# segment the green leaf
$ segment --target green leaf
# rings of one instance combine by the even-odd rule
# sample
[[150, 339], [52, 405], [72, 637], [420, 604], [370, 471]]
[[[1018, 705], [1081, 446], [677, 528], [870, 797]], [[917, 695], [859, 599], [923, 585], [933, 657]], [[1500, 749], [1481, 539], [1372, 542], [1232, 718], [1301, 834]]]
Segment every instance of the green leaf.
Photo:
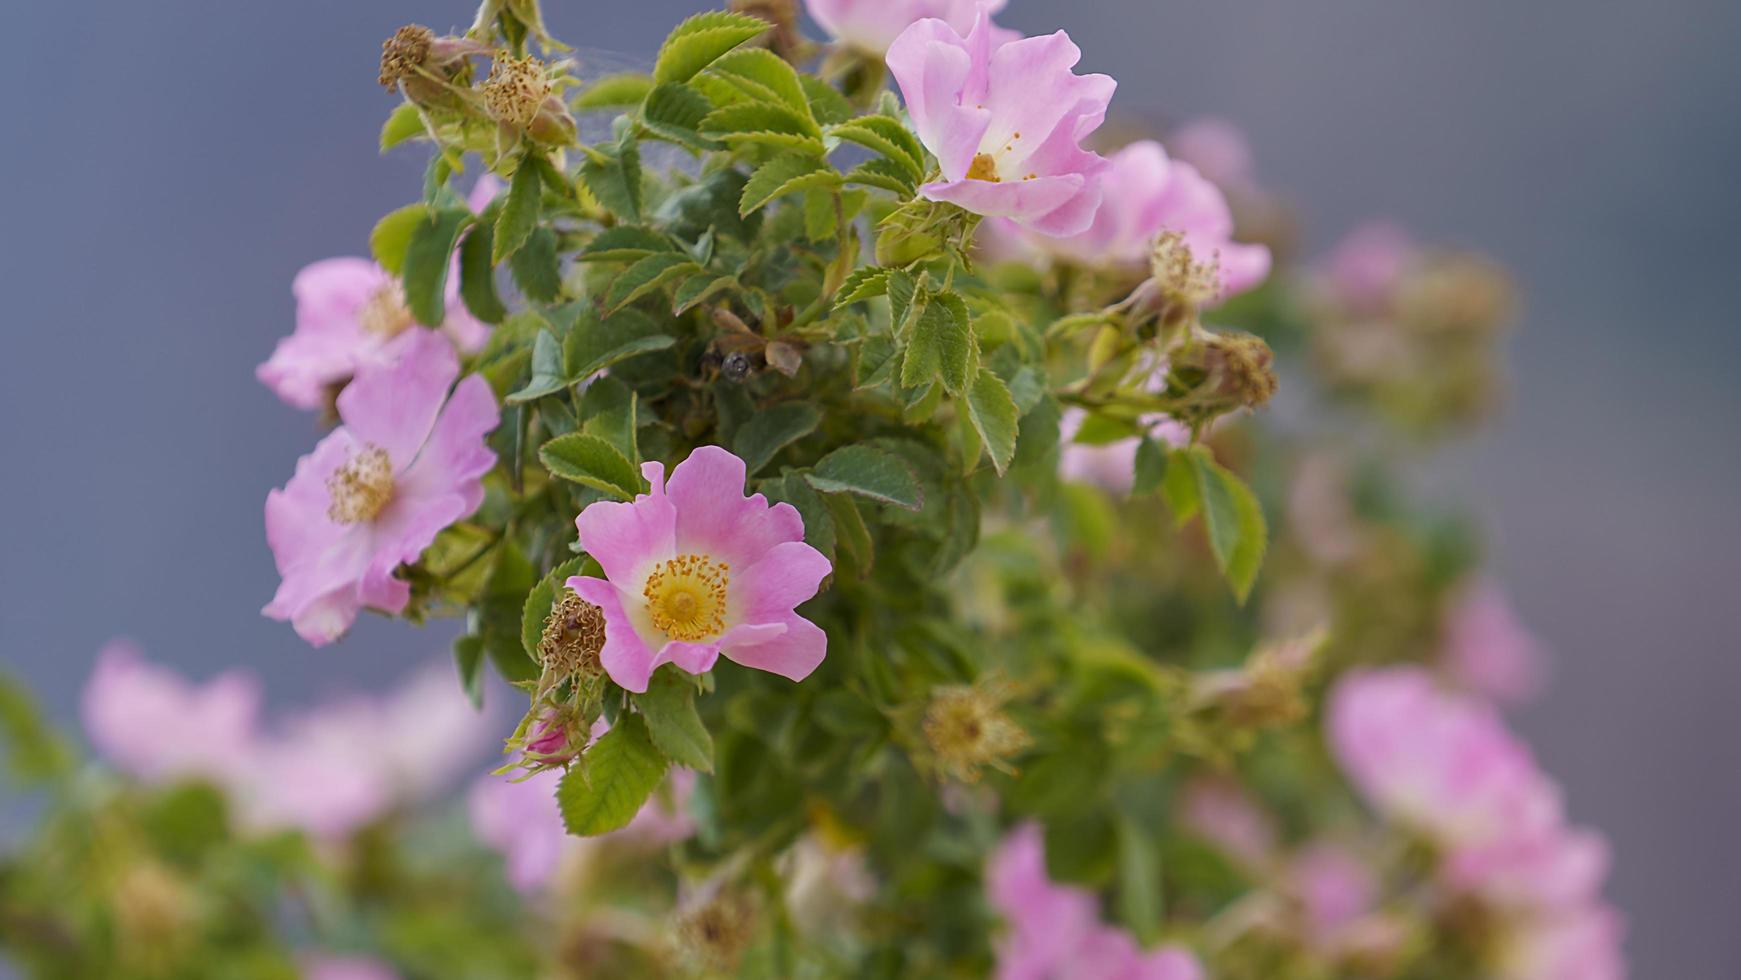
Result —
[[400, 144], [425, 134], [425, 128], [421, 112], [415, 104], [407, 101], [396, 107], [384, 123], [379, 136], [379, 149], [383, 153]]
[[652, 76], [656, 82], [685, 82], [731, 50], [768, 30], [771, 24], [758, 18], [721, 11], [712, 11], [692, 16], [677, 26], [660, 47]]
[[528, 160], [523, 160], [512, 179], [506, 200], [499, 212], [494, 227], [494, 248], [492, 254], [493, 261], [500, 262], [521, 247], [538, 223], [541, 207], [542, 181], [536, 167]]
[[557, 799], [567, 831], [578, 836], [595, 836], [619, 829], [630, 822], [661, 782], [668, 764], [665, 756], [654, 745], [640, 714], [621, 714], [614, 727], [589, 748], [558, 785]]
[[641, 104], [655, 84], [650, 76], [635, 71], [605, 76], [585, 85], [571, 104], [573, 109], [582, 111], [605, 108], [626, 108]]
[[890, 328], [898, 335], [903, 334], [906, 324], [914, 309], [916, 300], [920, 300], [917, 283], [911, 273], [901, 269], [895, 269], [889, 273], [887, 286], [891, 315]]
[[845, 494], [829, 494], [824, 499], [836, 530], [837, 545], [845, 550], [856, 564], [861, 578], [868, 575], [874, 564], [874, 542], [859, 507], [852, 496]]
[[702, 274], [694, 276], [684, 281], [674, 292], [672, 308], [673, 315], [680, 315], [724, 289], [740, 285], [735, 276]]
[[823, 458], [806, 477], [811, 486], [824, 493], [852, 493], [874, 501], [917, 511], [923, 503], [923, 493], [912, 470], [906, 462], [897, 456], [869, 446], [854, 445], [840, 448]]
[[623, 140], [614, 153], [599, 152], [596, 156], [589, 156], [580, 169], [581, 181], [604, 208], [623, 221], [639, 222], [642, 197], [642, 175], [638, 149], [631, 140]]
[[377, 263], [396, 277], [402, 273], [406, 254], [413, 234], [431, 212], [423, 204], [412, 204], [398, 209], [381, 218], [372, 229], [369, 238], [371, 252]]
[[906, 167], [889, 158], [876, 158], [864, 162], [845, 175], [845, 183], [876, 187], [889, 191], [903, 198], [911, 198], [917, 193], [917, 180], [911, 177]]
[[8, 770], [21, 782], [28, 784], [47, 781], [70, 772], [74, 764], [74, 755], [65, 740], [51, 728], [21, 682], [4, 672], [0, 672], [0, 738], [5, 739]]
[[535, 336], [531, 364], [531, 376], [526, 386], [506, 397], [508, 404], [517, 404], [535, 400], [562, 389], [568, 384], [568, 375], [565, 369], [563, 347], [548, 330], [542, 330]]
[[603, 320], [590, 312], [583, 314], [570, 331], [564, 345], [565, 362], [569, 383], [576, 383], [586, 380], [598, 372], [637, 355], [671, 347], [676, 342], [668, 334], [656, 333], [660, 326], [650, 318], [636, 310], [626, 310]]
[[1131, 492], [1132, 497], [1141, 497], [1156, 492], [1161, 486], [1166, 474], [1167, 466], [1166, 452], [1151, 438], [1144, 436], [1138, 444], [1134, 464], [1134, 474]]
[[899, 362], [899, 351], [892, 338], [885, 334], [877, 333], [867, 336], [858, 347], [854, 368], [854, 384], [856, 389], [873, 388], [890, 380]]
[[758, 168], [745, 185], [739, 208], [740, 215], [748, 215], [780, 196], [797, 191], [840, 186], [840, 175], [820, 160], [797, 155], [786, 155], [777, 157]]
[[814, 132], [815, 127], [809, 120], [784, 107], [768, 103], [741, 103], [713, 110], [701, 122], [701, 130], [708, 137], [729, 142], [740, 140], [769, 142], [806, 150], [819, 159], [823, 152], [823, 144]]
[[772, 503], [789, 503], [798, 511], [802, 519], [805, 542], [833, 560], [836, 543], [833, 522], [823, 496], [799, 472], [789, 471], [781, 477], [763, 481], [759, 487]]
[[831, 85], [809, 74], [802, 74], [798, 78], [808, 100], [812, 117], [825, 126], [846, 121], [852, 116], [853, 110], [851, 105], [842, 93]]
[[699, 266], [684, 255], [677, 253], [655, 253], [637, 261], [613, 280], [606, 295], [605, 304], [607, 316], [679, 277], [701, 271]]
[[1118, 887], [1116, 910], [1120, 919], [1139, 941], [1148, 941], [1154, 938], [1162, 918], [1161, 863], [1159, 849], [1130, 817], [1121, 815], [1117, 822], [1118, 852]]
[[893, 162], [903, 167], [909, 179], [915, 182], [924, 177], [924, 151], [916, 137], [895, 118], [879, 115], [871, 115], [854, 119], [844, 124], [830, 127], [828, 134], [841, 140], [855, 143], [882, 154]]
[[1200, 510], [1200, 496], [1197, 488], [1195, 468], [1188, 450], [1179, 450], [1168, 455], [1162, 478], [1161, 488], [1163, 496], [1174, 516], [1175, 526], [1182, 527]]
[[561, 280], [556, 236], [549, 227], [537, 227], [507, 260], [515, 283], [528, 298], [541, 302], [554, 302], [561, 293]]
[[672, 665], [667, 665], [653, 674], [646, 693], [634, 696], [652, 743], [674, 763], [701, 772], [713, 772], [713, 741], [694, 704], [695, 682]]
[[625, 499], [630, 499], [647, 489], [645, 483], [630, 461], [617, 448], [598, 436], [581, 433], [569, 433], [546, 442], [539, 450], [539, 458], [553, 475]]
[[604, 439], [618, 449], [633, 464], [639, 463], [639, 450], [637, 438], [638, 418], [638, 397], [635, 391], [619, 379], [606, 375], [594, 380], [582, 395], [580, 409], [581, 431]]
[[1221, 570], [1241, 603], [1247, 598], [1260, 568], [1267, 545], [1267, 529], [1261, 507], [1254, 494], [1238, 477], [1215, 462], [1208, 449], [1198, 446], [1191, 451], [1202, 512], [1212, 549]]
[[842, 284], [836, 294], [834, 305], [836, 310], [847, 305], [887, 294], [889, 287], [889, 277], [892, 270], [883, 267], [867, 266], [854, 270]]
[[528, 657], [536, 662], [542, 660], [538, 645], [542, 638], [544, 624], [562, 591], [566, 588], [567, 579], [581, 573], [581, 569], [590, 560], [588, 555], [578, 555], [556, 566], [539, 581], [526, 596], [521, 613], [521, 643]]
[[982, 439], [999, 475], [1003, 475], [1014, 457], [1020, 416], [1004, 382], [988, 368], [981, 368], [966, 398], [968, 412], [974, 428]]
[[467, 309], [480, 321], [499, 325], [509, 314], [498, 295], [494, 267], [491, 260], [492, 244], [492, 229], [487, 223], [478, 223], [466, 234], [460, 243], [460, 295]]
[[475, 220], [469, 210], [458, 208], [436, 211], [414, 227], [405, 256], [403, 278], [406, 305], [417, 321], [428, 326], [439, 327], [445, 319], [445, 296], [452, 255], [460, 233]]
[[700, 129], [713, 107], [705, 96], [691, 87], [680, 83], [669, 82], [660, 84], [649, 92], [642, 106], [640, 121], [643, 127], [653, 135], [671, 142], [703, 150], [717, 148], [718, 144], [703, 136]]
[[813, 432], [821, 421], [821, 411], [807, 402], [788, 402], [759, 411], [737, 430], [733, 444], [734, 452], [745, 461], [748, 474], [752, 477], [770, 462], [779, 450]]
[[540, 666], [527, 656], [521, 642], [521, 617], [525, 596], [536, 585], [536, 571], [520, 550], [510, 541], [498, 547], [482, 597], [472, 610], [469, 618], [470, 632], [480, 638], [483, 648], [503, 678], [512, 683], [536, 679]]
[[578, 254], [577, 260], [582, 262], [605, 261], [634, 261], [657, 252], [676, 252], [676, 248], [670, 239], [658, 232], [648, 228], [630, 225], [619, 225], [605, 230], [594, 237]]
[[811, 116], [810, 102], [796, 72], [791, 65], [767, 48], [738, 48], [717, 59], [708, 69], [709, 74], [725, 78], [753, 99], [780, 104], [803, 120], [812, 135], [821, 135]]
[[902, 386], [910, 388], [934, 379], [940, 380], [945, 390], [952, 395], [961, 395], [968, 387], [976, 351], [970, 320], [961, 298], [952, 292], [932, 296], [919, 317], [909, 340], [901, 375]]

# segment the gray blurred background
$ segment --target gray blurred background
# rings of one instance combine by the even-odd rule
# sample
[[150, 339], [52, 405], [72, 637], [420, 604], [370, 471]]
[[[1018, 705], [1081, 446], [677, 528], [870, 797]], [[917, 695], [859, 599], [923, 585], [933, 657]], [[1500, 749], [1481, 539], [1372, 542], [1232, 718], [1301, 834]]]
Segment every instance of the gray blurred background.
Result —
[[[1476, 507], [1493, 533], [1497, 569], [1527, 620], [1555, 648], [1558, 671], [1549, 695], [1519, 720], [1566, 788], [1574, 817], [1609, 832], [1619, 855], [1611, 892], [1629, 915], [1635, 977], [1741, 978], [1741, 787], [1741, 642], [1741, 536], [1734, 314], [1741, 219], [1741, 6], [1730, 0], [1380, 2], [1376, 0], [1012, 0], [1003, 21], [1033, 34], [1067, 27], [1086, 52], [1084, 67], [1120, 78], [1117, 109], [1164, 119], [1221, 113], [1250, 131], [1262, 178], [1295, 198], [1316, 246], [1372, 215], [1397, 217], [1421, 236], [1490, 250], [1516, 271], [1528, 294], [1526, 324], [1513, 343], [1514, 399], [1497, 434], [1452, 452], [1434, 488]], [[299, 703], [336, 688], [379, 685], [447, 646], [448, 628], [413, 629], [366, 617], [344, 645], [317, 652], [257, 613], [278, 581], [261, 532], [261, 502], [318, 436], [313, 420], [278, 403], [251, 375], [291, 323], [290, 278], [303, 263], [335, 254], [362, 254], [375, 217], [413, 197], [422, 163], [416, 154], [377, 158], [376, 130], [392, 102], [373, 83], [380, 40], [405, 21], [462, 29], [471, 19], [467, 0], [235, 2], [8, 3], [9, 52], [0, 69], [11, 107], [0, 184], [8, 190], [0, 263], [6, 341], [0, 349], [0, 661], [40, 688], [55, 716], [70, 722], [95, 649], [119, 631], [198, 677], [241, 662], [264, 674], [274, 700]], [[544, 1], [554, 31], [570, 41], [640, 59], [700, 0]]]

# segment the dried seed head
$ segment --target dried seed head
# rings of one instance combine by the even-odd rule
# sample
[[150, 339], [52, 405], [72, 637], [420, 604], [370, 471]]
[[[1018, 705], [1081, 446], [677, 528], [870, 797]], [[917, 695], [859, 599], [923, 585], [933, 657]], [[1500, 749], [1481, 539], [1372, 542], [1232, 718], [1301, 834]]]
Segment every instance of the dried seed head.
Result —
[[1168, 383], [1171, 392], [1188, 397], [1189, 403], [1178, 411], [1181, 420], [1193, 424], [1242, 408], [1257, 408], [1266, 403], [1276, 391], [1278, 382], [1273, 367], [1273, 354], [1267, 343], [1254, 335], [1236, 334], [1201, 334], [1198, 342], [1171, 355]]
[[1194, 254], [1183, 234], [1166, 230], [1157, 237], [1151, 256], [1151, 275], [1170, 306], [1171, 319], [1190, 313], [1219, 297], [1222, 289], [1218, 254], [1212, 253], [1206, 260]]
[[757, 924], [756, 907], [747, 895], [734, 889], [727, 888], [719, 891], [681, 916], [677, 925], [677, 937], [680, 948], [686, 957], [705, 969], [718, 972], [734, 972], [745, 949], [754, 940]]
[[431, 30], [420, 25], [409, 25], [402, 27], [383, 43], [378, 81], [385, 89], [392, 90], [404, 80], [415, 76], [418, 70], [427, 62], [435, 37]]
[[967, 783], [977, 782], [982, 768], [987, 766], [1010, 773], [1008, 759], [1026, 749], [1031, 744], [1027, 734], [1002, 711], [1005, 698], [1000, 691], [980, 686], [944, 686], [934, 690], [923, 721], [924, 734], [940, 769], [954, 778]]
[[502, 123], [520, 129], [530, 126], [537, 117], [551, 91], [551, 84], [546, 74], [544, 62], [530, 55], [518, 58], [503, 56], [497, 58], [491, 72], [481, 88], [489, 114]]
[[565, 587], [546, 618], [538, 648], [545, 670], [560, 676], [595, 677], [603, 670], [598, 657], [605, 639], [605, 622], [602, 610]]

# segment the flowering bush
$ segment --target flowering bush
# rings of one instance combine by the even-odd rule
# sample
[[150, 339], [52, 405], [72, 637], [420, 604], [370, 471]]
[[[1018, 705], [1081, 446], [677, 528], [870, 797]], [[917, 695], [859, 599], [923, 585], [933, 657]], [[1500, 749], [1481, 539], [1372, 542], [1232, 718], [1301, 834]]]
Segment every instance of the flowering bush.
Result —
[[[266, 500], [265, 533], [283, 583], [264, 611], [317, 647], [341, 641], [360, 613], [463, 620], [454, 680], [425, 673], [389, 697], [341, 702], [262, 727], [259, 685], [243, 671], [194, 684], [121, 645], [104, 652], [86, 693], [85, 728], [108, 769], [84, 770], [10, 683], [0, 693], [15, 777], [50, 797], [36, 844], [0, 859], [0, 940], [41, 976], [429, 977], [709, 975], [1066, 978], [1605, 978], [1621, 976], [1618, 917], [1601, 901], [1606, 846], [1567, 821], [1559, 795], [1493, 706], [1529, 697], [1542, 680], [1538, 649], [1481, 570], [1467, 528], [1411, 509], [1387, 474], [1387, 431], [1422, 439], [1479, 417], [1508, 286], [1481, 260], [1426, 252], [1395, 231], [1362, 231], [1320, 265], [1289, 264], [1282, 215], [1235, 130], [1213, 121], [1120, 148], [1096, 143], [1115, 82], [1083, 73], [1067, 33], [1029, 39], [992, 23], [993, 2], [808, 2], [833, 43], [804, 41], [793, 2], [745, 0], [683, 21], [646, 72], [582, 80], [530, 0], [486, 0], [463, 37], [406, 26], [384, 44], [379, 80], [397, 97], [380, 142], [428, 152], [422, 194], [375, 225], [370, 256], [315, 263], [295, 279], [296, 327], [257, 373], [282, 399], [337, 423]], [[1272, 430], [1260, 416], [1290, 364], [1289, 384], [1320, 383], [1381, 436], [1350, 441], [1302, 416]], [[428, 803], [469, 770], [463, 818]]]

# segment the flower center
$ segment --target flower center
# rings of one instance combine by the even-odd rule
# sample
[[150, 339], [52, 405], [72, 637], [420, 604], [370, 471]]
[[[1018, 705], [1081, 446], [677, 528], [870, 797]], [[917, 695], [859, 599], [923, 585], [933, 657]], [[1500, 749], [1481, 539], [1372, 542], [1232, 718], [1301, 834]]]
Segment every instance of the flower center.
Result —
[[385, 450], [371, 443], [356, 451], [351, 458], [328, 478], [327, 485], [330, 497], [328, 517], [338, 524], [354, 524], [372, 521], [392, 499], [394, 488], [391, 460]]
[[995, 158], [990, 154], [982, 152], [975, 155], [966, 174], [966, 179], [981, 180], [992, 182], [1001, 182]]
[[723, 631], [727, 587], [729, 580], [729, 566], [701, 555], [685, 554], [668, 560], [656, 567], [647, 580], [643, 592], [653, 624], [673, 640], [693, 642], [714, 636]]
[[363, 331], [384, 341], [392, 339], [410, 326], [413, 321], [412, 315], [404, 301], [402, 289], [396, 282], [389, 282], [372, 294], [358, 312], [358, 322]]

